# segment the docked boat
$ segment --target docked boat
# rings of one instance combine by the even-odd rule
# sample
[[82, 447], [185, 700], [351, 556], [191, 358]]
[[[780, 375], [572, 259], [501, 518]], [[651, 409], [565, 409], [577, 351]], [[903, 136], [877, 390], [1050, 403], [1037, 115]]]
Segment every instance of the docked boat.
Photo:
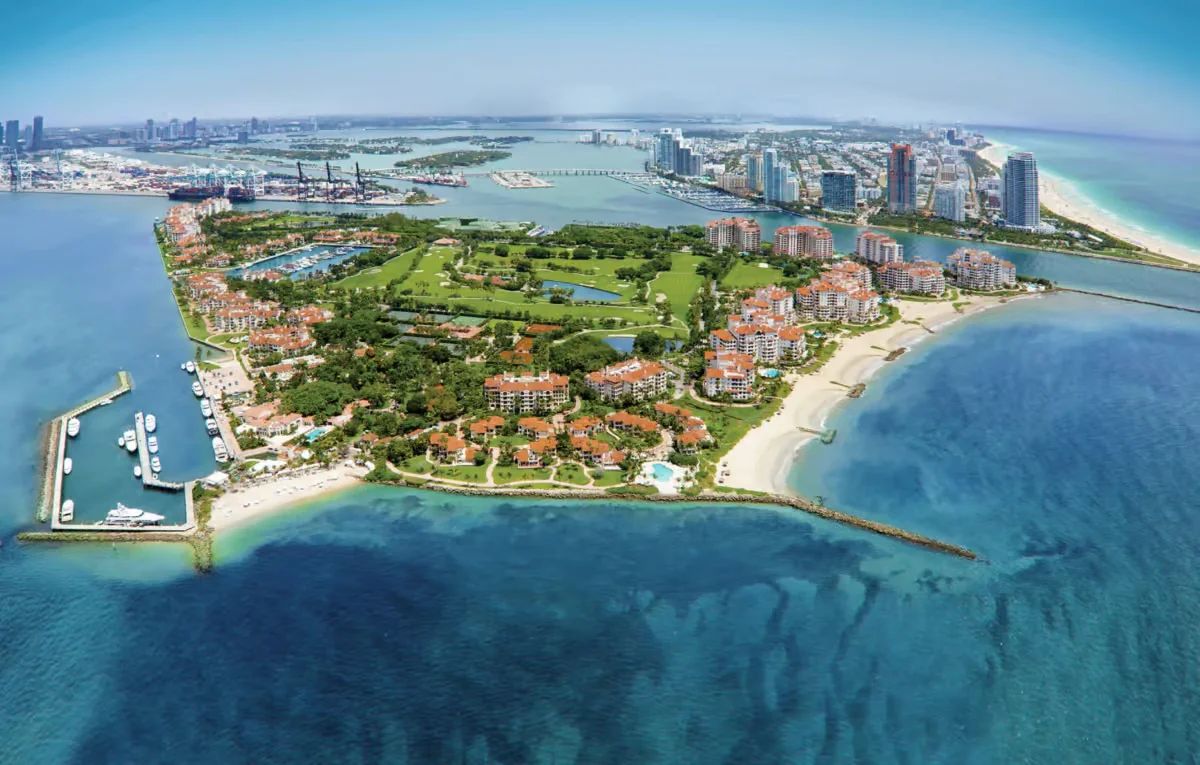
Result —
[[195, 396], [199, 398], [204, 396], [204, 389], [199, 381], [194, 381], [192, 384], [192, 390]]
[[104, 521], [105, 525], [124, 526], [140, 526], [157, 524], [164, 520], [164, 516], [139, 509], [127, 507], [118, 502], [116, 507], [107, 513]]
[[180, 370], [182, 371], [186, 371], [186, 362], [182, 362], [180, 365]]
[[151, 458], [150, 463], [151, 469], [156, 473], [161, 472], [161, 463], [160, 458], [156, 455]]
[[127, 430], [124, 434], [124, 446], [129, 453], [136, 453], [138, 447], [136, 434], [134, 430]]
[[202, 398], [200, 404], [202, 415], [206, 418], [211, 418], [213, 413], [212, 407], [208, 398]]
[[69, 475], [72, 471], [73, 467], [73, 463], [72, 458], [68, 457], [63, 460], [63, 475]]
[[185, 362], [184, 367], [183, 367], [188, 374], [194, 374], [196, 371], [196, 366], [194, 362], [190, 360]]
[[220, 463], [224, 463], [229, 461], [229, 454], [222, 439], [219, 436], [212, 439], [212, 444], [216, 460]]
[[147, 414], [145, 418], [145, 428], [148, 433], [154, 433], [157, 426], [156, 416], [152, 414]]
[[140, 464], [134, 465], [133, 471], [134, 477], [140, 479], [142, 476], [142, 470]]
[[80, 431], [81, 424], [79, 418], [73, 417], [68, 420], [67, 427], [67, 432], [68, 436], [73, 437], [77, 436]]
[[124, 448], [125, 443], [125, 439], [124, 435], [118, 437], [117, 442], [118, 447], [123, 448]]
[[68, 499], [62, 503], [60, 510], [60, 520], [65, 523], [73, 521], [74, 513], [74, 503], [72, 499]]
[[148, 449], [151, 455], [158, 453], [158, 441], [156, 436], [150, 436], [148, 439]]
[[206, 419], [205, 424], [207, 431], [208, 435], [212, 436], [217, 434], [219, 430], [217, 422], [211, 417], [208, 419]]

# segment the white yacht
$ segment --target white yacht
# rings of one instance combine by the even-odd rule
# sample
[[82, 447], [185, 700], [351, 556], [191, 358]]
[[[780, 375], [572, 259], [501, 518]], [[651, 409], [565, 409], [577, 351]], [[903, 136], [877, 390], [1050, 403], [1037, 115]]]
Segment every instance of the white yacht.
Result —
[[199, 398], [204, 396], [204, 389], [199, 381], [194, 381], [192, 384], [192, 390], [195, 396]]
[[124, 434], [124, 446], [129, 453], [136, 453], [138, 447], [136, 434], [134, 430], [127, 430]]
[[67, 427], [67, 432], [68, 436], [73, 437], [77, 436], [80, 431], [81, 424], [79, 418], [73, 417], [68, 420]]
[[156, 436], [150, 436], [148, 439], [148, 449], [151, 455], [158, 453], [158, 441]]
[[160, 458], [156, 455], [151, 458], [150, 463], [151, 469], [156, 473], [161, 472], [161, 463]]
[[145, 418], [145, 428], [148, 433], [154, 433], [157, 426], [156, 416], [152, 414], [147, 414]]
[[205, 424], [207, 431], [208, 435], [212, 436], [217, 434], [219, 430], [217, 423], [215, 419], [211, 418], [206, 419]]
[[163, 520], [164, 516], [152, 513], [139, 509], [126, 507], [122, 503], [118, 502], [116, 507], [108, 512], [103, 523], [108, 525], [131, 526], [137, 526], [157, 524]]
[[73, 466], [73, 462], [70, 457], [66, 457], [63, 461], [63, 474], [68, 475], [72, 472]]
[[140, 464], [135, 464], [133, 471], [134, 477], [140, 479], [142, 476], [142, 470]]
[[208, 398], [202, 398], [200, 402], [200, 406], [202, 414], [205, 418], [211, 418], [213, 413], [212, 407]]
[[223, 441], [219, 436], [212, 439], [212, 444], [216, 460], [220, 463], [224, 463], [229, 461], [229, 454]]
[[185, 371], [189, 374], [194, 374], [196, 371], [196, 366], [194, 362], [189, 359], [184, 365]]
[[74, 509], [74, 503], [72, 499], [67, 499], [62, 504], [60, 511], [60, 520], [65, 523], [73, 521]]

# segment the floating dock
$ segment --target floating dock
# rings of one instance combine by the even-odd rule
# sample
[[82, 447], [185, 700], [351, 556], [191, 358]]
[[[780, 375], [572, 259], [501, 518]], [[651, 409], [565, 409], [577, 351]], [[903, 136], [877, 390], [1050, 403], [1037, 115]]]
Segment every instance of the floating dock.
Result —
[[153, 472], [150, 465], [151, 456], [148, 449], [144, 413], [138, 410], [134, 417], [135, 427], [138, 449], [138, 456], [140, 461], [142, 473], [142, 482], [145, 487], [168, 491], [180, 491], [184, 489], [184, 484], [159, 480]]

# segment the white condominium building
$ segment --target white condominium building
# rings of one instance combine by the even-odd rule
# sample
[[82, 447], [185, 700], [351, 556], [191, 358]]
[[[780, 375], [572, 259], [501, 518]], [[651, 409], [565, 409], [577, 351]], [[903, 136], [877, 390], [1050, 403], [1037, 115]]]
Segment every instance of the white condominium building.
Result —
[[856, 247], [856, 254], [869, 262], [878, 264], [903, 261], [903, 246], [899, 244], [891, 237], [881, 233], [868, 231], [861, 233], [858, 237]]
[[981, 291], [991, 291], [1015, 286], [1017, 281], [1015, 265], [1011, 262], [997, 257], [986, 251], [959, 247], [947, 260], [947, 269], [951, 272], [954, 283], [963, 288]]
[[898, 262], [882, 264], [878, 269], [877, 274], [883, 287], [894, 292], [934, 295], [940, 295], [945, 289], [945, 279], [941, 264], [928, 261], [916, 261], [914, 262]]

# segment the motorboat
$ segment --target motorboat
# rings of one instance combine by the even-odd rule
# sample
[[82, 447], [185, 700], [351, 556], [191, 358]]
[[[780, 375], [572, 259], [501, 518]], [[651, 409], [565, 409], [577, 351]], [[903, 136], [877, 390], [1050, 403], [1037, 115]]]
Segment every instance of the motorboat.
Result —
[[205, 418], [211, 418], [213, 413], [212, 407], [208, 398], [202, 398], [200, 402], [200, 406], [202, 414]]
[[207, 431], [208, 435], [212, 436], [217, 434], [219, 430], [217, 423], [215, 419], [211, 418], [206, 419], [205, 424]]
[[189, 374], [194, 374], [196, 371], [196, 366], [194, 362], [189, 360], [184, 364], [185, 371]]
[[81, 425], [80, 421], [77, 417], [73, 417], [68, 420], [67, 427], [67, 435], [73, 438], [79, 434]]
[[124, 434], [124, 446], [129, 453], [136, 453], [138, 447], [136, 434], [134, 430], [127, 430]]
[[223, 441], [219, 436], [212, 439], [212, 444], [216, 460], [220, 463], [225, 463], [229, 461], [229, 454]]
[[60, 520], [65, 523], [73, 520], [75, 506], [73, 500], [67, 499], [62, 504], [60, 511]]
[[192, 384], [192, 390], [195, 396], [199, 398], [204, 396], [204, 391], [203, 387], [199, 381], [194, 381]]
[[133, 471], [134, 477], [140, 479], [142, 476], [142, 470], [140, 464], [134, 466]]
[[124, 435], [118, 437], [117, 441], [117, 445], [121, 448], [123, 448], [125, 444], [125, 439]]
[[182, 371], [186, 371], [186, 362], [182, 362], [180, 365], [180, 370]]
[[164, 516], [139, 509], [125, 506], [118, 502], [116, 507], [107, 513], [104, 521], [105, 525], [128, 526], [137, 526], [157, 524], [164, 520]]
[[160, 458], [156, 455], [151, 458], [150, 463], [151, 469], [156, 473], [161, 472], [161, 463]]
[[70, 457], [66, 457], [63, 461], [63, 474], [68, 476], [72, 472], [73, 466], [73, 462]]
[[154, 433], [157, 426], [156, 416], [152, 414], [147, 414], [145, 418], [145, 428], [148, 433]]
[[151, 455], [158, 453], [158, 441], [156, 436], [150, 436], [148, 439], [148, 449]]

